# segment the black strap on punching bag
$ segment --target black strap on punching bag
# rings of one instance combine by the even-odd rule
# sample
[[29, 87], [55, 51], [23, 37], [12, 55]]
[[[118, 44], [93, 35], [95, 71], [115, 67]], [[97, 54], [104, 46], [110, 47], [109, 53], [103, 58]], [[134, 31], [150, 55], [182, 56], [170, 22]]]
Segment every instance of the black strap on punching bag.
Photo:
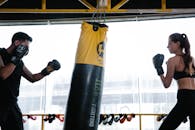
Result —
[[104, 54], [106, 38], [106, 34], [108, 27], [104, 24], [85, 22], [83, 22], [79, 41], [77, 51], [76, 58], [76, 62], [73, 73], [67, 106], [65, 116], [64, 126], [63, 130], [97, 130], [98, 126], [100, 107], [101, 102], [102, 90], [104, 71]]

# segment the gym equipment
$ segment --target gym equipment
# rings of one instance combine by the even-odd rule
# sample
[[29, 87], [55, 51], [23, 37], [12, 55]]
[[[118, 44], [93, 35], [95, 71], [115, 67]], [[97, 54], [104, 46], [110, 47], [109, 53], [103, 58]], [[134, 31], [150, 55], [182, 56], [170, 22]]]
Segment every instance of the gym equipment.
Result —
[[107, 25], [94, 22], [83, 22], [79, 41], [77, 50], [76, 59], [76, 63], [73, 72], [70, 91], [65, 115], [64, 127], [63, 130], [97, 130], [100, 115], [99, 112], [101, 101], [103, 81], [104, 71], [104, 57], [105, 51], [106, 33], [108, 29]]

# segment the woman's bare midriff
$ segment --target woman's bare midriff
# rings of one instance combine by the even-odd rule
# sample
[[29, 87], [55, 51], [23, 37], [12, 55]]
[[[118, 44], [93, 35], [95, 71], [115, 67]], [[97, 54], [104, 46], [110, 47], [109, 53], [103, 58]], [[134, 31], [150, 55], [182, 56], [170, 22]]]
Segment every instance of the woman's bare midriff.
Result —
[[178, 80], [177, 79], [178, 89], [184, 89], [195, 90], [195, 78], [183, 78]]

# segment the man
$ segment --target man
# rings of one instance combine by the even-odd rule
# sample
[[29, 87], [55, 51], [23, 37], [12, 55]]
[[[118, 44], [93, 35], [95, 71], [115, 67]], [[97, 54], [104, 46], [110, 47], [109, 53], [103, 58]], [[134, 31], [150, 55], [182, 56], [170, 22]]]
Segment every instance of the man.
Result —
[[52, 71], [60, 69], [60, 63], [56, 60], [50, 61], [47, 66], [40, 73], [32, 74], [24, 64], [22, 60], [23, 57], [28, 54], [29, 46], [30, 42], [32, 42], [32, 38], [27, 34], [22, 32], [18, 32], [13, 35], [12, 39], [12, 43], [7, 49], [3, 48], [0, 48], [0, 125], [2, 130], [23, 130], [23, 127], [22, 114], [19, 107], [18, 106], [17, 102], [17, 98], [19, 95], [19, 89], [21, 77], [22, 76], [32, 83], [40, 80], [51, 73]]

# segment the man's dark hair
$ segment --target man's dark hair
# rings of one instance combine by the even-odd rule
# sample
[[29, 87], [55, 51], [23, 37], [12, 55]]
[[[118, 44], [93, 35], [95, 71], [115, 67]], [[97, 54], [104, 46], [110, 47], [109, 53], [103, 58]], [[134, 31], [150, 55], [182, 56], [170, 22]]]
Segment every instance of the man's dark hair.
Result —
[[31, 42], [32, 42], [32, 38], [27, 34], [23, 32], [18, 32], [14, 34], [12, 38], [12, 43], [16, 40], [20, 40], [24, 41], [27, 40]]

